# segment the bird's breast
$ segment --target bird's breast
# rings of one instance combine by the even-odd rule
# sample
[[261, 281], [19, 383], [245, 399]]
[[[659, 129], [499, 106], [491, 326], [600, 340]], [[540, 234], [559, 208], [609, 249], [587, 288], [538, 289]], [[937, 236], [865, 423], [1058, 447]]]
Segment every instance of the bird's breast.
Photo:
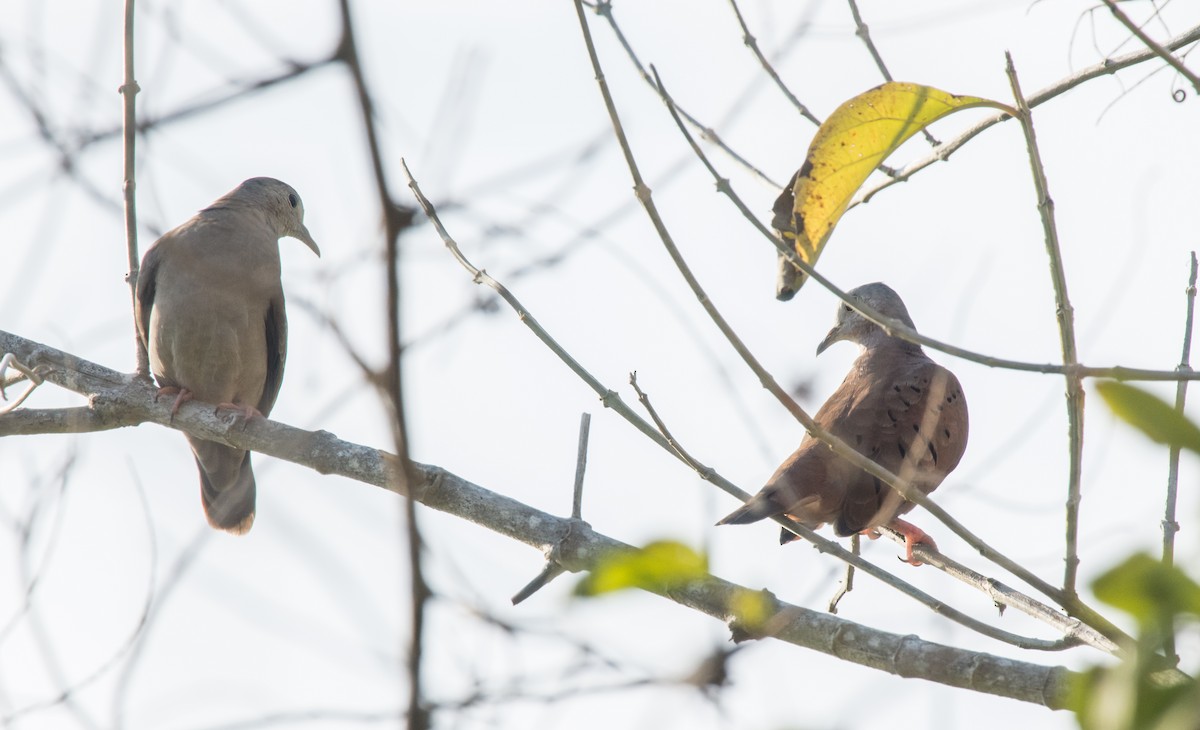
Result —
[[256, 406], [261, 397], [267, 374], [266, 318], [270, 300], [268, 296], [250, 296], [229, 286], [199, 287], [189, 283], [174, 285], [190, 291], [190, 295], [158, 299], [151, 313], [149, 352], [152, 370], [159, 379], [190, 390], [197, 400], [213, 403], [233, 403]]

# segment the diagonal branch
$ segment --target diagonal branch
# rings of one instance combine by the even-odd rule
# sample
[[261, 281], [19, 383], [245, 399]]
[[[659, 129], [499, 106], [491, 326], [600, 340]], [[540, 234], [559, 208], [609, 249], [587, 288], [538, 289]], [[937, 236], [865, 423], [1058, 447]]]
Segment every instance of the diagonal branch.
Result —
[[1200, 77], [1191, 71], [1177, 58], [1169, 51], [1149, 36], [1121, 10], [1113, 0], [1102, 0], [1114, 16], [1150, 50], [1186, 78], [1193, 86], [1197, 94], [1200, 94]]
[[[705, 125], [686, 111], [681, 110], [681, 114], [700, 132], [703, 138], [711, 142], [749, 172], [773, 187], [779, 187], [779, 184], [728, 145], [713, 128]], [[643, 80], [653, 88], [654, 82], [618, 25], [612, 13], [611, 0], [598, 0], [594, 5], [590, 4], [595, 13], [605, 18], [626, 54]]]
[[[49, 366], [46, 380], [88, 396], [93, 422], [115, 427], [154, 423], [241, 449], [254, 450], [329, 474], [336, 474], [405, 496], [399, 460], [394, 454], [338, 439], [326, 431], [309, 432], [262, 418], [234, 425], [217, 416], [212, 408], [196, 402], [186, 403], [172, 419], [170, 403], [155, 401], [155, 388], [146, 382], [0, 330], [0, 348], [17, 353], [28, 362]], [[780, 601], [765, 595], [772, 638], [906, 678], [916, 678], [1059, 709], [1064, 707], [1075, 674], [1065, 668], [1013, 660], [882, 631]], [[634, 548], [594, 530], [581, 521], [551, 515], [470, 482], [436, 466], [412, 462], [407, 495], [427, 506], [459, 517], [548, 553], [552, 550], [561, 567], [573, 572], [586, 571], [613, 552]], [[656, 594], [727, 623], [736, 623], [732, 605], [751, 590], [709, 575], [683, 586], [649, 589]], [[0, 434], [5, 432], [10, 416], [0, 417]]]
[[[855, 35], [862, 40], [884, 79], [889, 82], [893, 81], [893, 77], [887, 67], [870, 34], [868, 26], [863, 20], [859, 9], [856, 0], [847, 0], [856, 26]], [[929, 132], [927, 126], [921, 130], [927, 142], [934, 147], [941, 143]]]
[[764, 70], [779, 89], [803, 117], [815, 125], [820, 126], [821, 122], [794, 94], [785, 83], [762, 52], [755, 37], [751, 32], [741, 12], [736, 0], [730, 0], [730, 4], [735, 15], [743, 35], [743, 42], [752, 52]]

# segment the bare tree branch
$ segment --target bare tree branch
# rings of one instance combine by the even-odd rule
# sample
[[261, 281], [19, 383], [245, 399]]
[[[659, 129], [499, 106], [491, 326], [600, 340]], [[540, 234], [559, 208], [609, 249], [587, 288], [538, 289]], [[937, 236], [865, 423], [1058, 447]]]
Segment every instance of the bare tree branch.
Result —
[[[55, 365], [47, 380], [89, 396], [89, 408], [102, 413], [102, 422], [129, 425], [155, 423], [238, 448], [257, 451], [305, 466], [324, 474], [337, 474], [405, 496], [399, 460], [394, 454], [338, 439], [326, 431], [309, 432], [265, 419], [223, 420], [211, 406], [194, 402], [184, 404], [173, 419], [169, 402], [155, 402], [155, 388], [146, 382], [0, 330], [0, 348], [21, 354], [25, 360]], [[1062, 710], [1074, 674], [1062, 666], [1039, 665], [941, 645], [911, 635], [899, 636], [777, 600], [766, 593], [772, 638], [904, 677], [922, 679]], [[553, 555], [562, 567], [571, 572], [586, 571], [614, 552], [634, 548], [597, 532], [584, 522], [554, 516], [472, 483], [438, 467], [410, 461], [415, 481], [409, 484], [408, 495], [427, 506], [464, 519]], [[679, 587], [650, 589], [658, 595], [728, 623], [736, 622], [731, 606], [750, 589], [710, 576]]]
[[[1054, 213], [1054, 203], [1050, 193], [1032, 121], [1031, 110], [1021, 90], [1011, 55], [1006, 52], [1006, 70], [1016, 103], [1020, 122], [1026, 141], [1037, 198], [1037, 207], [1043, 224], [1045, 244], [1049, 259], [1064, 366], [1069, 367], [1077, 365], [1078, 361], [1074, 324], [1074, 311], [1069, 299]], [[1081, 486], [1084, 396], [1080, 376], [1068, 373], [1066, 377], [1066, 400], [1069, 444], [1068, 493], [1065, 510], [1066, 519], [1063, 591], [1073, 598], [1077, 595], [1076, 583], [1079, 561], [1077, 545], [1079, 507], [1081, 499]]]
[[[123, 183], [124, 217], [128, 265], [127, 281], [131, 291], [131, 303], [134, 310], [138, 307], [137, 290], [140, 261], [137, 231], [136, 187], [136, 96], [140, 90], [134, 71], [135, 52], [134, 37], [134, 18], [135, 0], [125, 0], [124, 17], [124, 81], [119, 90], [122, 96], [123, 112]], [[138, 333], [135, 323], [134, 331], [136, 372], [149, 377], [149, 363], [146, 345]]]
[[1119, 8], [1114, 0], [1102, 0], [1117, 20], [1121, 23], [1154, 53], [1182, 75], [1191, 83], [1196, 93], [1200, 95], [1200, 77], [1191, 71], [1177, 58], [1168, 50], [1150, 37]]
[[730, 0], [730, 4], [741, 29], [744, 44], [750, 49], [764, 70], [784, 95], [803, 117], [818, 127], [822, 123], [793, 93], [787, 86], [760, 49], [756, 38], [750, 31], [742, 15], [736, 0]]
[[[393, 430], [393, 443], [399, 458], [402, 493], [408, 493], [408, 485], [417, 478], [409, 463], [408, 442], [403, 392], [399, 281], [399, 237], [413, 222], [413, 210], [397, 205], [390, 193], [383, 156], [375, 125], [374, 106], [364, 74], [356, 42], [349, 0], [339, 0], [342, 34], [337, 55], [350, 72], [358, 99], [385, 230], [386, 336], [388, 367], [383, 382]], [[431, 593], [424, 577], [422, 562], [422, 544], [416, 516], [415, 500], [405, 500], [406, 543], [410, 581], [411, 618], [406, 671], [408, 696], [407, 730], [426, 730], [430, 725], [430, 715], [424, 701], [422, 686], [422, 655], [426, 608]]]
[[[847, 0], [856, 26], [855, 35], [862, 40], [884, 79], [889, 82], [893, 81], [893, 77], [870, 35], [869, 28], [863, 20], [859, 9], [856, 0]], [[935, 147], [941, 143], [929, 132], [927, 127], [921, 130], [924, 137], [931, 146]]]
[[[701, 133], [702, 137], [714, 144], [745, 169], [763, 181], [775, 187], [779, 187], [779, 183], [775, 181], [748, 160], [728, 146], [713, 128], [705, 125], [686, 111], [681, 110], [681, 114]], [[626, 54], [646, 83], [653, 87], [653, 81], [621, 30], [612, 13], [611, 0], [599, 0], [594, 4], [588, 3], [596, 13], [606, 19]]]
[[[1180, 449], [1179, 445], [1172, 445], [1169, 450], [1168, 476], [1163, 520], [1161, 524], [1163, 535], [1162, 562], [1169, 566], [1174, 564], [1175, 542], [1175, 535], [1180, 528], [1176, 518]], [[1195, 303], [1197, 291], [1198, 263], [1194, 250], [1190, 256], [1190, 272], [1186, 294], [1186, 314], [1181, 359], [1177, 369], [1181, 371], [1191, 371], [1190, 356], [1193, 332]], [[1172, 666], [1178, 666], [1179, 658], [1176, 653], [1174, 632], [1168, 629], [1165, 633], [1163, 651]], [[1180, 381], [1176, 386], [1175, 410], [1182, 415], [1186, 403], [1187, 387], [1186, 381]]]

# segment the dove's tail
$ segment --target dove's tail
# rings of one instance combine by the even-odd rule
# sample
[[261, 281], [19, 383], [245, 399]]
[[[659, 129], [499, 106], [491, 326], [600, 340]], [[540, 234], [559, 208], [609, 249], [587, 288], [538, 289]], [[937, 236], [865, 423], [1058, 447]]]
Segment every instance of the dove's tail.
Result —
[[193, 442], [201, 483], [201, 498], [207, 520], [212, 527], [238, 535], [244, 534], [250, 530], [255, 517], [256, 485], [251, 465], [250, 452], [231, 448], [210, 442], [197, 441]]
[[746, 524], [759, 521], [784, 512], [768, 497], [761, 492], [753, 497], [742, 506], [717, 522], [716, 525], [737, 524]]

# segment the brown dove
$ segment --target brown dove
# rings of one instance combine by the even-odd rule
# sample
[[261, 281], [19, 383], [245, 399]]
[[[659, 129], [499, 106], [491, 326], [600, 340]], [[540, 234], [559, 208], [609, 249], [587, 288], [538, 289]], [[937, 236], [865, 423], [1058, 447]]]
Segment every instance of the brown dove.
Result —
[[[835, 325], [817, 348], [818, 355], [838, 340], [857, 342], [863, 350], [843, 382], [818, 411], [813, 420], [863, 455], [928, 494], [956, 467], [964, 453], [968, 436], [968, 410], [958, 378], [926, 356], [920, 346], [892, 336], [844, 303], [839, 309]], [[917, 566], [911, 551], [915, 543], [935, 544], [920, 528], [898, 518], [914, 506], [885, 483], [836, 455], [827, 445], [807, 434], [796, 451], [781, 465], [760, 492], [717, 524], [744, 524], [784, 514], [813, 529], [830, 522], [840, 537], [862, 532], [877, 537], [876, 528], [887, 525], [905, 535], [907, 561]], [[868, 283], [848, 293], [877, 311], [914, 328], [904, 303], [892, 289], [881, 283]], [[795, 538], [792, 532], [782, 531], [781, 544]]]
[[[186, 400], [194, 399], [241, 412], [246, 417], [269, 414], [279, 393], [286, 356], [287, 329], [278, 239], [287, 235], [301, 240], [319, 256], [321, 252], [303, 222], [304, 207], [295, 189], [276, 179], [261, 177], [249, 179], [156, 241], [145, 253], [138, 278], [136, 320], [160, 393], [177, 394], [172, 413]], [[256, 487], [249, 452], [187, 435], [200, 473], [202, 503], [210, 525], [237, 534], [248, 532], [254, 520]]]

